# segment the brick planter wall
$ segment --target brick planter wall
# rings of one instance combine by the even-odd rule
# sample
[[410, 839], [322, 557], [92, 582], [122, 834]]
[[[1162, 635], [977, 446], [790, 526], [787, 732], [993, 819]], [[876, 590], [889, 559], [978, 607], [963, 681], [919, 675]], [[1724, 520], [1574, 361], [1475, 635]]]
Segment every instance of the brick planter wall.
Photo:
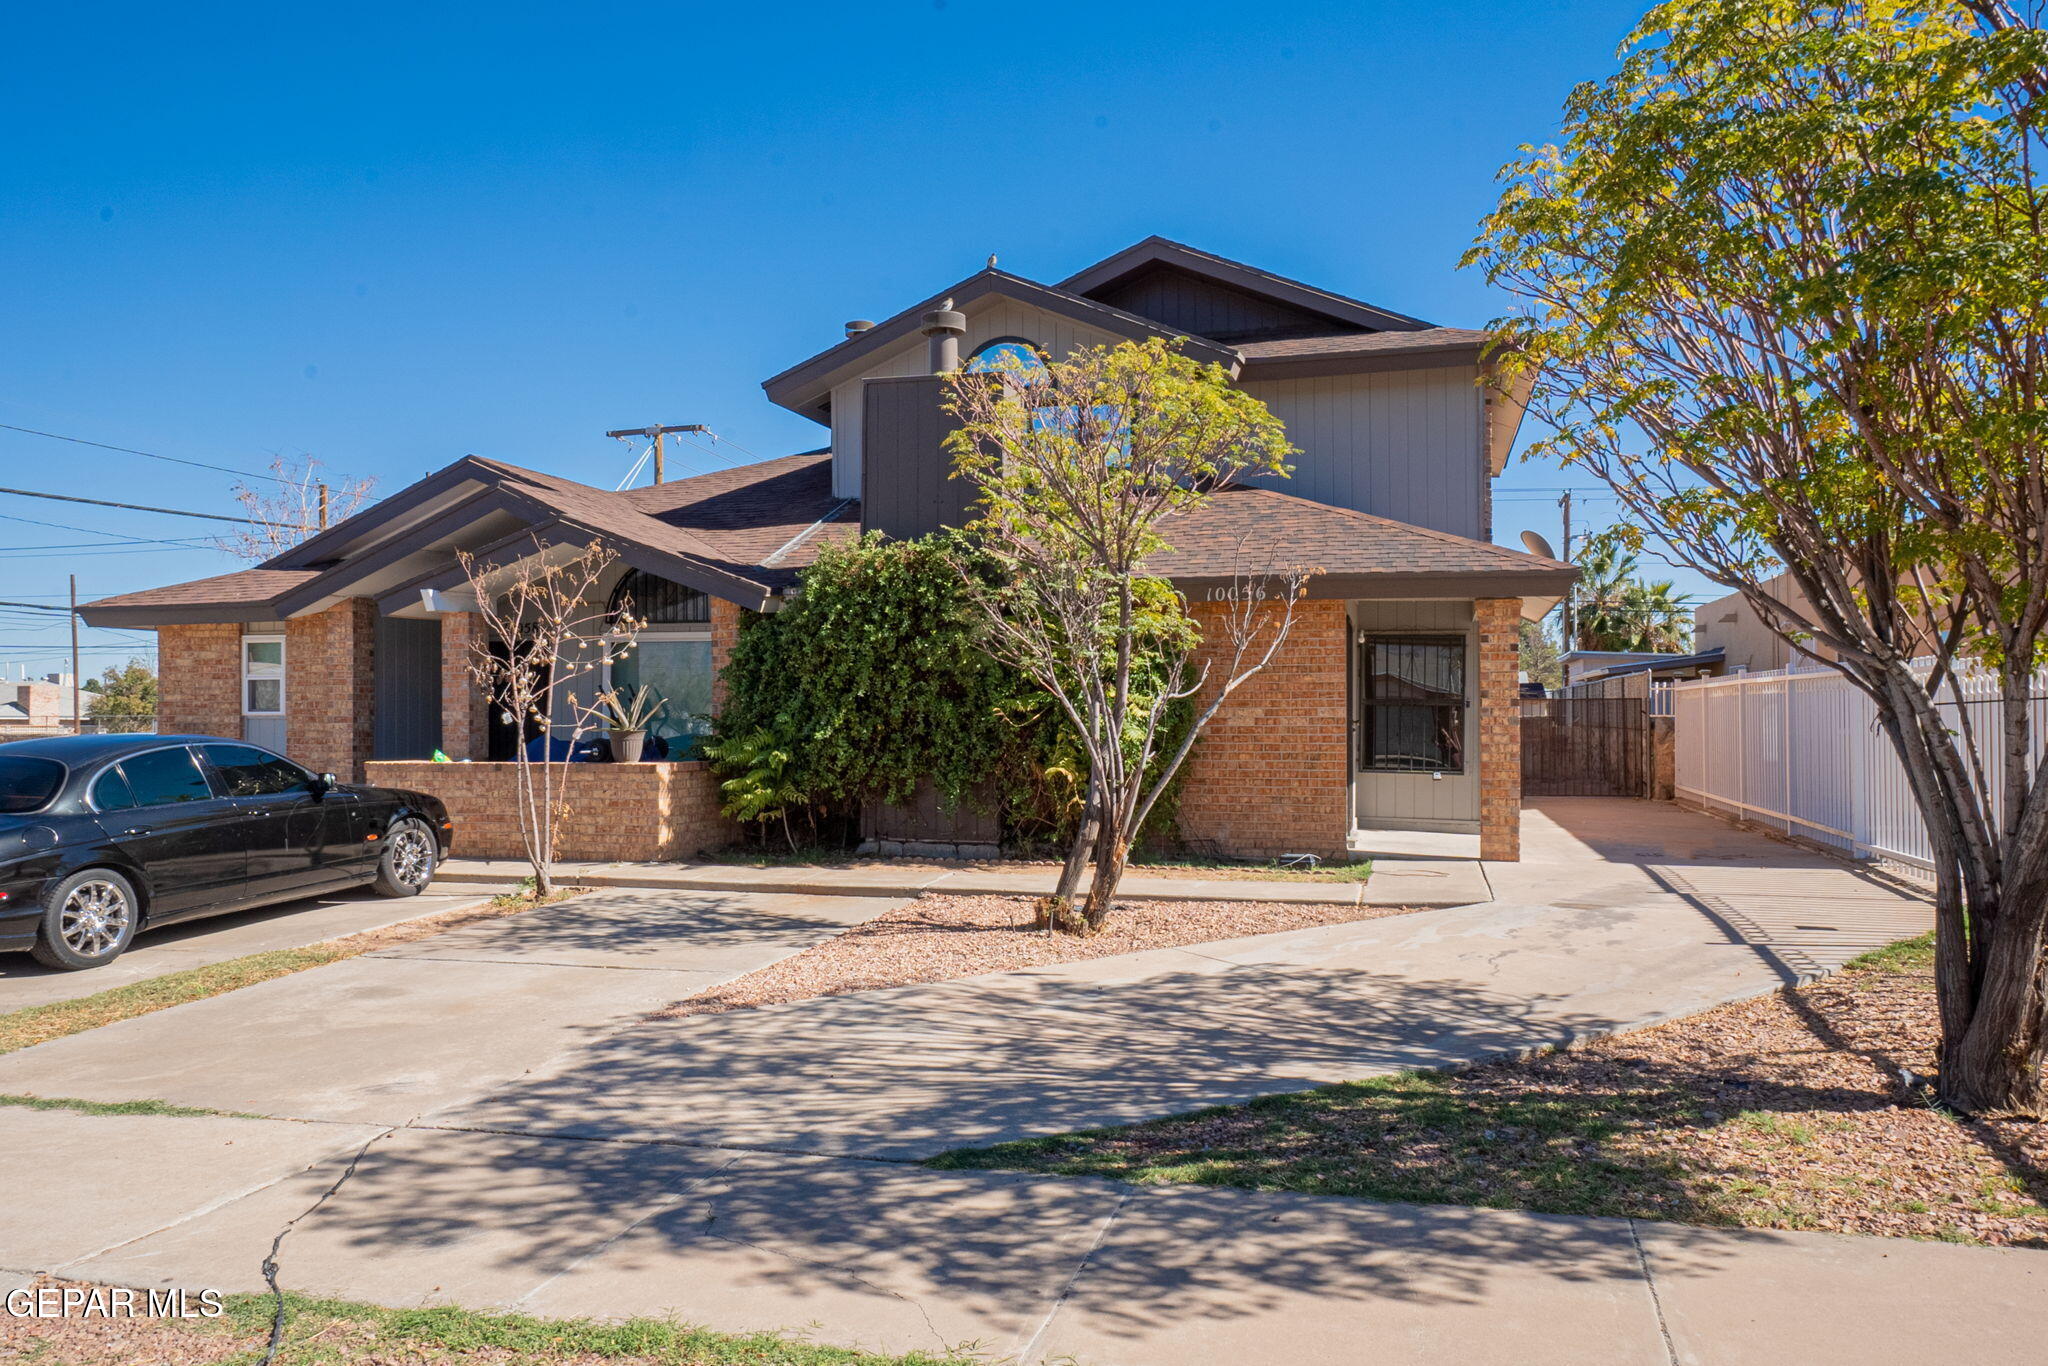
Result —
[[[641, 861], [683, 859], [736, 841], [739, 831], [718, 813], [717, 781], [703, 762], [572, 765], [566, 766], [568, 813], [559, 830], [557, 854], [562, 859]], [[365, 765], [368, 783], [426, 792], [445, 801], [455, 825], [455, 855], [461, 858], [525, 858], [519, 831], [516, 763], [439, 763], [416, 761], [372, 761]]]
[[241, 697], [241, 623], [207, 623], [157, 627], [159, 682], [157, 731], [164, 734], [204, 734], [238, 738], [242, 735]]
[[[1181, 834], [1189, 840], [1213, 841], [1225, 854], [1262, 858], [1303, 851], [1341, 859], [1350, 831], [1346, 604], [1341, 600], [1303, 600], [1288, 644], [1265, 670], [1241, 687], [1210, 723], [1189, 762], [1180, 811]], [[1211, 642], [1220, 642], [1226, 605], [1197, 602], [1191, 610]], [[1213, 666], [1219, 671], [1227, 664], [1227, 643], [1219, 645], [1226, 655]]]
[[1518, 861], [1521, 811], [1521, 708], [1518, 679], [1520, 600], [1516, 599], [1478, 599], [1473, 603], [1478, 640], [1478, 728], [1480, 775], [1480, 855], [1485, 860]]
[[288, 756], [316, 772], [333, 772], [345, 781], [362, 779], [362, 766], [372, 752], [374, 700], [373, 671], [375, 604], [368, 598], [351, 598], [319, 613], [286, 621], [286, 690]]

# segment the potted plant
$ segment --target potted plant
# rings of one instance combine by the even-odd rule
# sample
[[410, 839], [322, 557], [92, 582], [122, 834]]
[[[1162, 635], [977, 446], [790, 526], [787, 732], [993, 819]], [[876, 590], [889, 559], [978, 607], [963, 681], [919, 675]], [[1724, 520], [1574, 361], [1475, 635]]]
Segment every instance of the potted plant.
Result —
[[613, 690], [600, 694], [598, 702], [607, 720], [613, 761], [623, 763], [631, 763], [640, 761], [649, 724], [665, 709], [666, 703], [648, 687], [643, 686], [626, 691]]

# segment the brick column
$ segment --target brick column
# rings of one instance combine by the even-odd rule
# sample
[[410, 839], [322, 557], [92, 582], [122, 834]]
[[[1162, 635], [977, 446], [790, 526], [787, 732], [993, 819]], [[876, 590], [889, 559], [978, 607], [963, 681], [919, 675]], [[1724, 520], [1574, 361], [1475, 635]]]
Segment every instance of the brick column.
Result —
[[374, 695], [373, 688], [374, 601], [354, 597], [314, 615], [290, 619], [286, 624], [286, 701], [289, 756], [316, 772], [331, 771], [346, 781], [359, 781], [372, 748]]
[[724, 672], [737, 639], [742, 610], [737, 604], [714, 596], [710, 600], [713, 678], [712, 707], [714, 715], [721, 711], [726, 694]]
[[1478, 707], [1481, 858], [1494, 861], [1519, 861], [1521, 804], [1520, 701], [1518, 677], [1520, 599], [1476, 599], [1474, 608], [1478, 639]]
[[473, 671], [479, 649], [487, 647], [487, 630], [480, 612], [452, 612], [440, 615], [441, 748], [451, 759], [484, 761], [488, 753], [487, 691], [477, 684]]
[[241, 738], [241, 623], [166, 625], [158, 628], [158, 732], [165, 734], [203, 734]]
[[[1346, 603], [1331, 598], [1300, 601], [1292, 634], [1274, 661], [1232, 695], [1205, 730], [1187, 764], [1177, 823], [1184, 838], [1211, 843], [1224, 854], [1258, 857], [1304, 852], [1340, 859], [1345, 853], [1351, 818]], [[1219, 671], [1228, 664], [1228, 641], [1224, 638], [1225, 603], [1195, 602], [1190, 610], [1206, 637], [1202, 652]], [[1197, 705], [1204, 705], [1222, 680], [1214, 675]]]

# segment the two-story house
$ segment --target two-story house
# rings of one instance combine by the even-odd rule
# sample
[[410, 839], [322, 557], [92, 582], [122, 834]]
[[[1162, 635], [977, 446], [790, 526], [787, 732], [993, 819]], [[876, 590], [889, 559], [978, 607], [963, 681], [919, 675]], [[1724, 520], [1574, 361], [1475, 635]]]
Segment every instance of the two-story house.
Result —
[[[621, 552], [615, 585], [650, 623], [617, 683], [654, 685], [671, 703], [655, 762], [581, 766], [584, 815], [571, 824], [570, 857], [671, 858], [725, 841], [711, 776], [687, 754], [743, 612], [776, 611], [823, 545], [868, 529], [914, 537], [968, 517], [972, 487], [947, 475], [944, 375], [1006, 354], [1058, 357], [1077, 348], [1159, 336], [1224, 370], [1282, 419], [1298, 454], [1292, 476], [1222, 490], [1208, 508], [1167, 524], [1171, 551], [1149, 566], [1184, 591], [1198, 617], [1218, 611], [1244, 556], [1315, 568], [1286, 654], [1229, 701], [1193, 757], [1179, 819], [1184, 836], [1229, 854], [1344, 853], [1360, 830], [1396, 828], [1478, 832], [1486, 858], [1519, 854], [1518, 623], [1555, 603], [1576, 571], [1491, 543], [1491, 480], [1501, 472], [1522, 413], [1518, 397], [1488, 383], [1487, 334], [1438, 326], [1154, 237], [1049, 286], [989, 267], [877, 322], [848, 322], [843, 339], [764, 382], [767, 398], [830, 429], [825, 449], [619, 492], [469, 456], [256, 568], [87, 604], [88, 622], [159, 631], [162, 730], [237, 735], [281, 748], [310, 767], [427, 787], [451, 801], [470, 853], [506, 853], [513, 734], [470, 682], [467, 663], [481, 628], [457, 550], [502, 556], [601, 539]], [[468, 765], [412, 766], [437, 748]]]

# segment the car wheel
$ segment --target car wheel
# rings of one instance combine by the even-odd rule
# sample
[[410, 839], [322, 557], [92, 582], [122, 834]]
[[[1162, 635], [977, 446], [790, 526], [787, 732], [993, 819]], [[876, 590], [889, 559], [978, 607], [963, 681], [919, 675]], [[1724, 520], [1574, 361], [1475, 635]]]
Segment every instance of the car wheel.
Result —
[[437, 850], [435, 838], [427, 826], [416, 820], [405, 820], [396, 825], [387, 835], [375, 882], [376, 891], [388, 896], [413, 896], [424, 890], [431, 881], [436, 868]]
[[82, 970], [101, 966], [116, 959], [130, 944], [139, 922], [139, 899], [133, 885], [121, 874], [101, 868], [77, 873], [59, 883], [48, 898], [31, 955], [42, 965], [63, 970]]

